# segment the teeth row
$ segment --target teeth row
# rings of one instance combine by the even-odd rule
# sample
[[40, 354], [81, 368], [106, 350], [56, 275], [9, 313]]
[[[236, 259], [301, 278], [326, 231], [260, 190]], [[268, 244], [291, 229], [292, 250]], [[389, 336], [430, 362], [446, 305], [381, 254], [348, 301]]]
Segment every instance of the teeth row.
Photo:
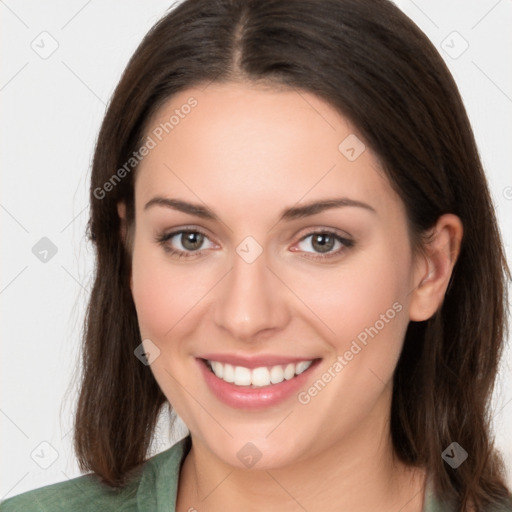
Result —
[[261, 387], [280, 383], [285, 380], [289, 380], [307, 370], [313, 361], [302, 361], [296, 364], [290, 363], [285, 366], [279, 365], [271, 367], [260, 367], [252, 369], [208, 360], [207, 363], [217, 377], [229, 383], [233, 383], [239, 386], [250, 386]]

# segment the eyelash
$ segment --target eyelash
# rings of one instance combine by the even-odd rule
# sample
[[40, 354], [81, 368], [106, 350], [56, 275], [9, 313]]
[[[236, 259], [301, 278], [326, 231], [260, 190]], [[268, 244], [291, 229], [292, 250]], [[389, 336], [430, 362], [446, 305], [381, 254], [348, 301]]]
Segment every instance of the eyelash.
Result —
[[[177, 235], [188, 233], [198, 233], [209, 239], [208, 235], [201, 230], [196, 228], [192, 229], [182, 229], [166, 233], [157, 234], [154, 241], [161, 245], [168, 254], [179, 259], [184, 258], [196, 257], [201, 254], [202, 250], [194, 251], [183, 251], [174, 249], [167, 244], [168, 241]], [[319, 253], [313, 253], [307, 252], [308, 256], [304, 256], [304, 257], [316, 260], [324, 260], [338, 256], [347, 249], [352, 248], [356, 243], [352, 240], [341, 236], [334, 231], [326, 230], [317, 230], [309, 233], [302, 237], [298, 243], [303, 241], [312, 236], [320, 234], [331, 236], [337, 241], [341, 243], [343, 247], [334, 252], [330, 252], [323, 255]]]
[[174, 249], [166, 243], [175, 236], [179, 234], [192, 233], [198, 233], [202, 235], [206, 238], [209, 236], [201, 230], [196, 228], [192, 229], [186, 229], [182, 229], [175, 231], [164, 233], [159, 234], [155, 237], [155, 241], [160, 244], [167, 253], [174, 257], [179, 258], [177, 259], [184, 258], [197, 257], [197, 255], [201, 254], [201, 250], [197, 251], [189, 251], [185, 252], [178, 250]]

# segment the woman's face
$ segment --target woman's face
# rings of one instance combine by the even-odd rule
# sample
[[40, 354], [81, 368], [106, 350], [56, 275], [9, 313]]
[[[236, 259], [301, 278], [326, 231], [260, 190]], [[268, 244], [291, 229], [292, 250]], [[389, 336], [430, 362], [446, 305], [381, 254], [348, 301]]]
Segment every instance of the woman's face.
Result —
[[[378, 430], [388, 420], [392, 375], [399, 356], [409, 318], [410, 294], [417, 279], [403, 204], [380, 169], [376, 156], [360, 139], [348, 121], [324, 101], [311, 94], [287, 89], [263, 89], [252, 85], [212, 83], [205, 90], [191, 89], [174, 96], [153, 118], [146, 134], [148, 150], [137, 171], [135, 190], [136, 215], [131, 286], [141, 332], [155, 379], [198, 443], [226, 463], [240, 467], [280, 467], [309, 457]], [[208, 368], [211, 362], [219, 378]]]

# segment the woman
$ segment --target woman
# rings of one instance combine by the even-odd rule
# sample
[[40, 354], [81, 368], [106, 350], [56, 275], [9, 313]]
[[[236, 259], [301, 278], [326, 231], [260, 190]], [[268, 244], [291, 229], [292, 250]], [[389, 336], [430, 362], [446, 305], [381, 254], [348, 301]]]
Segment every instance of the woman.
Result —
[[[506, 264], [487, 186], [468, 120], [454, 81], [430, 41], [393, 4], [385, 0], [187, 1], [183, 2], [153, 28], [133, 56], [112, 98], [98, 139], [92, 172], [90, 236], [97, 250], [97, 273], [88, 311], [83, 357], [83, 379], [76, 417], [75, 446], [82, 469], [92, 474], [23, 494], [4, 503], [0, 510], [132, 510], [357, 511], [512, 510], [498, 454], [493, 451], [488, 424], [488, 406], [504, 338]], [[158, 415], [167, 402], [185, 422], [191, 434], [164, 453], [145, 460]]]

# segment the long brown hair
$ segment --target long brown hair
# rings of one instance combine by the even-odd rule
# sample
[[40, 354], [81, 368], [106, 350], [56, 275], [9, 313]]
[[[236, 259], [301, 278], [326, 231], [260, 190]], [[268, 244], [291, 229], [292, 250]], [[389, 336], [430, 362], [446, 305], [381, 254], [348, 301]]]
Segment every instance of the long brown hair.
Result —
[[[136, 313], [129, 286], [131, 248], [123, 245], [116, 205], [120, 200], [126, 203], [128, 225], [134, 225], [134, 163], [130, 160], [142, 143], [148, 120], [169, 97], [184, 89], [214, 81], [264, 81], [314, 93], [350, 119], [380, 159], [385, 173], [405, 204], [412, 237], [420, 237], [444, 213], [454, 213], [461, 218], [465, 230], [461, 250], [443, 305], [429, 321], [409, 323], [403, 351], [395, 372], [391, 417], [391, 431], [395, 452], [404, 463], [427, 468], [439, 496], [457, 510], [466, 510], [469, 503], [477, 511], [504, 501], [509, 494], [503, 479], [503, 467], [490, 439], [490, 399], [506, 332], [506, 280], [509, 276], [491, 199], [471, 128], [455, 82], [437, 51], [416, 25], [388, 0], [186, 0], [161, 19], [148, 33], [132, 57], [112, 97], [98, 137], [91, 178], [89, 235], [96, 249], [96, 275], [85, 322], [82, 367], [82, 381], [75, 422], [75, 447], [81, 469], [95, 471], [109, 486], [122, 486], [128, 472], [146, 460], [158, 415], [166, 401], [148, 366], [142, 365], [132, 352], [141, 342]], [[455, 440], [469, 453], [468, 460], [454, 470], [443, 461], [440, 454]]]

